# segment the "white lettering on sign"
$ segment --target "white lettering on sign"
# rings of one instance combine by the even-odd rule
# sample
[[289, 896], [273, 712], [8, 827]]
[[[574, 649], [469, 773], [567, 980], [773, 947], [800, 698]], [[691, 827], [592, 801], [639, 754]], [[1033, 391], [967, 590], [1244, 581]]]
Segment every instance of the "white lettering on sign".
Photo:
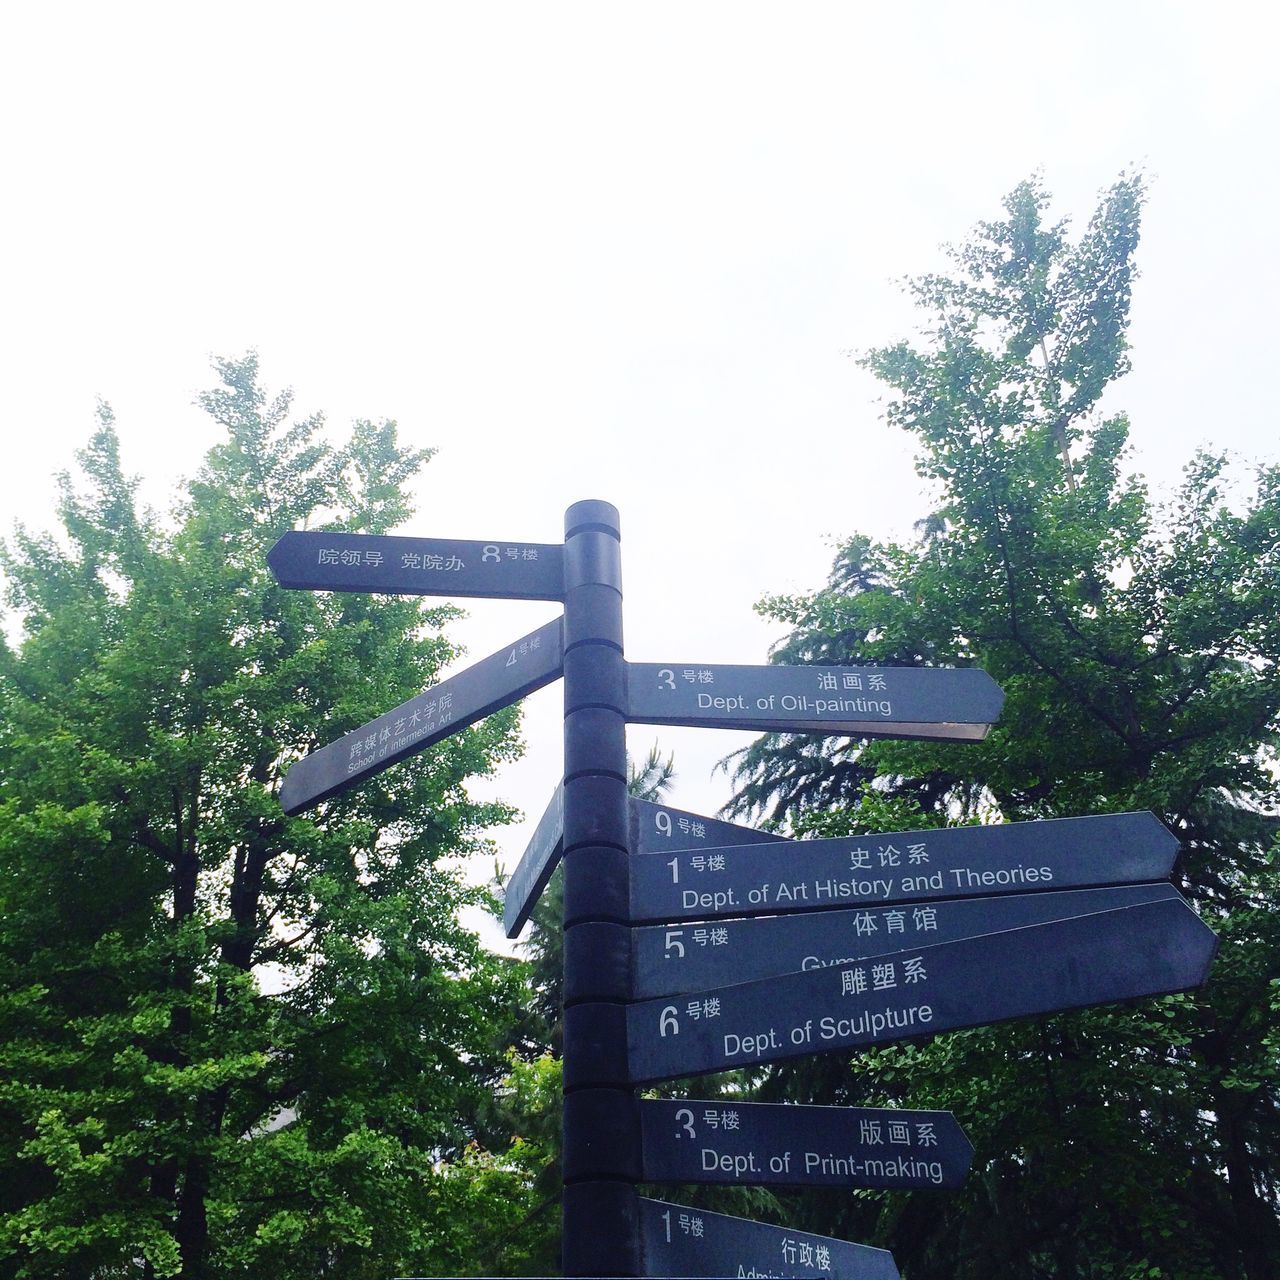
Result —
[[707, 928], [706, 926], [692, 929], [692, 936], [694, 943], [702, 947], [728, 945], [729, 941], [728, 929], [723, 927]]
[[1016, 866], [992, 871], [974, 871], [967, 868], [952, 869], [950, 873], [957, 888], [978, 888], [1053, 881], [1053, 871], [1048, 867], [1028, 867]]
[[886, 717], [892, 714], [891, 702], [887, 700], [877, 700], [860, 697], [817, 698], [811, 699], [807, 696], [785, 694], [778, 697], [778, 704], [782, 711], [811, 713], [816, 716], [836, 716], [857, 713], [863, 714], [871, 713]]
[[682, 890], [682, 907], [686, 910], [696, 910], [721, 911], [739, 905], [735, 892], [732, 888], [724, 891], [704, 892], [690, 889]]
[[747, 703], [744, 695], [727, 695], [723, 696], [700, 693], [696, 696], [698, 709], [714, 709], [730, 713], [747, 710]]
[[713, 1129], [717, 1129], [722, 1127], [726, 1130], [737, 1130], [739, 1126], [739, 1112], [735, 1109], [722, 1109], [709, 1108], [704, 1110], [702, 1119], [707, 1126]]
[[749, 1034], [726, 1033], [723, 1037], [723, 1054], [726, 1059], [738, 1057], [759, 1057], [770, 1051], [782, 1047], [776, 1028], [771, 1028], [766, 1031]]
[[320, 548], [317, 554], [317, 564], [340, 564], [351, 566], [365, 564], [376, 567], [382, 564], [384, 556], [381, 551], [372, 550], [362, 552], [356, 549]]
[[856, 879], [844, 880], [827, 879], [813, 882], [814, 901], [843, 899], [890, 898], [894, 881], [885, 879], [861, 880]]
[[802, 1155], [802, 1168], [806, 1174], [836, 1177], [869, 1178], [880, 1180], [906, 1179], [925, 1180], [940, 1186], [944, 1175], [942, 1162], [930, 1161], [903, 1155], [858, 1159], [855, 1155], [804, 1151]]
[[716, 1017], [720, 1016], [720, 1001], [718, 997], [711, 997], [703, 999], [690, 1001], [686, 1007], [686, 1013], [690, 1018], [695, 1019]]
[[[780, 712], [795, 713], [815, 719], [875, 715], [886, 718], [893, 714], [891, 701], [887, 699], [870, 699], [863, 697], [813, 697], [791, 694], [773, 694], [757, 697], [753, 706], [747, 696], [741, 693], [718, 695], [700, 692], [695, 696], [698, 710], [720, 712], [728, 716], [764, 713], [775, 715]], [[675, 688], [674, 672], [664, 669], [660, 674], [660, 688]]]
[[877, 1036], [888, 1030], [903, 1030], [917, 1026], [922, 1027], [932, 1021], [933, 1011], [927, 1004], [900, 1009], [886, 1008], [880, 1011], [867, 1010], [848, 1018], [823, 1017], [819, 1020], [818, 1029], [819, 1038], [826, 1040], [840, 1039], [867, 1034]]
[[[780, 1244], [780, 1248], [784, 1267], [803, 1266], [810, 1269], [825, 1271], [830, 1269], [830, 1255], [828, 1246], [816, 1242], [784, 1236]], [[739, 1275], [760, 1275], [755, 1271], [744, 1273], [740, 1266]]]
[[401, 556], [401, 567], [405, 569], [418, 569], [442, 572], [456, 572], [465, 568], [465, 562], [454, 553], [448, 556], [432, 553], [404, 552]]
[[511, 561], [538, 561], [538, 548], [528, 546], [509, 546], [501, 547], [496, 544], [485, 544], [481, 549], [481, 564], [501, 564], [504, 558]]
[[[842, 901], [888, 900], [894, 896], [943, 892], [947, 887], [963, 890], [1051, 883], [1055, 874], [1051, 867], [1018, 867], [976, 871], [968, 868], [952, 868], [946, 873], [953, 883], [948, 887], [943, 871], [882, 877], [823, 878], [804, 881], [765, 883], [745, 889], [752, 906], [770, 902], [787, 906], [802, 903], [827, 904]], [[854, 917], [850, 927], [857, 936], [868, 936], [881, 931], [905, 933], [908, 922], [917, 930], [936, 930], [936, 908], [920, 906], [876, 913], [863, 913]], [[719, 912], [742, 904], [736, 887], [714, 892], [682, 891], [682, 908], [687, 911], [702, 910]], [[691, 859], [691, 869], [711, 870], [713, 859]], [[716, 869], [726, 869], [717, 860]]]
[[[867, 1007], [846, 1017], [823, 1016], [815, 1024], [813, 1018], [792, 1027], [784, 1035], [776, 1026], [760, 1027], [751, 1031], [724, 1032], [720, 1038], [721, 1055], [725, 1063], [767, 1060], [787, 1045], [802, 1046], [820, 1041], [846, 1040], [858, 1037], [878, 1039], [891, 1032], [925, 1032], [935, 1016], [929, 1004], [914, 1004], [897, 1008], [889, 1006]], [[860, 966], [847, 971], [848, 988], [843, 989], [844, 994], [866, 994], [875, 990], [874, 978], [867, 969]], [[674, 1007], [669, 1005], [663, 1015], [674, 1024]]]
[[740, 1177], [760, 1171], [753, 1151], [743, 1154], [721, 1154], [714, 1149], [703, 1147], [700, 1152], [701, 1169], [705, 1172], [721, 1172]]
[[724, 854], [715, 854], [706, 856], [694, 854], [690, 857], [689, 862], [692, 869], [699, 871], [724, 871], [726, 867], [726, 860]]

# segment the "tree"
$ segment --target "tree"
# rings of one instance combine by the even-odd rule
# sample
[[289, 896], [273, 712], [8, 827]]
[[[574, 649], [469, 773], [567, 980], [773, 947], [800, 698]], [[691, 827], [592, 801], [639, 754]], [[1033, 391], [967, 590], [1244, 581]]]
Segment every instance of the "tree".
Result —
[[280, 591], [265, 570], [265, 551], [282, 530], [306, 524], [381, 534], [411, 513], [405, 486], [431, 454], [402, 447], [393, 423], [358, 422], [341, 448], [322, 443], [319, 416], [292, 420], [289, 394], [267, 397], [253, 355], [216, 365], [222, 383], [199, 400], [224, 433], [168, 522], [139, 510], [108, 409], [80, 460], [83, 484], [61, 477], [60, 536], [16, 532], [3, 561], [23, 637], [0, 648], [0, 1236], [0, 1275], [19, 1277], [367, 1276], [521, 1265], [489, 1249], [501, 1222], [518, 1222], [531, 1180], [518, 1159], [485, 1156], [480, 1104], [506, 1069], [500, 1032], [519, 1002], [521, 966], [489, 956], [457, 922], [458, 908], [484, 899], [444, 859], [484, 849], [483, 828], [510, 816], [504, 806], [470, 801], [465, 784], [516, 755], [513, 714], [499, 714], [302, 818], [285, 818], [275, 795], [292, 760], [429, 686], [455, 651], [443, 633], [455, 610], [406, 600]]
[[1021, 184], [951, 257], [955, 273], [914, 279], [908, 287], [925, 320], [920, 339], [870, 352], [862, 362], [891, 389], [886, 419], [915, 438], [918, 470], [938, 498], [909, 546], [853, 536], [841, 549], [826, 588], [810, 596], [772, 597], [761, 608], [793, 629], [774, 656], [786, 662], [983, 666], [1007, 691], [1005, 713], [984, 744], [960, 746], [775, 737], [758, 742], [737, 760], [735, 813], [757, 812], [798, 831], [873, 831], [890, 803], [900, 826], [1027, 819], [1151, 808], [1178, 834], [1183, 846], [1174, 877], [1222, 939], [1210, 985], [1198, 994], [969, 1032], [774, 1076], [773, 1089], [794, 1096], [805, 1088], [954, 1108], [979, 1151], [965, 1191], [950, 1201], [916, 1195], [827, 1204], [825, 1225], [875, 1230], [912, 1276], [1273, 1277], [1280, 1275], [1278, 1072], [1280, 951], [1275, 871], [1280, 672], [1280, 468], [1257, 467], [1245, 492], [1232, 491], [1225, 457], [1197, 453], [1172, 499], [1161, 506], [1126, 468], [1127, 419], [1100, 407], [1129, 364], [1126, 334], [1144, 181], [1125, 175], [1108, 190], [1080, 239], [1045, 218], [1050, 200], [1037, 179]]

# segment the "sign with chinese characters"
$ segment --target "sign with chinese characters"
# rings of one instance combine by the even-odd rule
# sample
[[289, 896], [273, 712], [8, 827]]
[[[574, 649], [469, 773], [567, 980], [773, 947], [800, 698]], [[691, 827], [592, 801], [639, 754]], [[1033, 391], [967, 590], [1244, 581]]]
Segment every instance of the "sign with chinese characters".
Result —
[[281, 587], [300, 589], [560, 601], [563, 597], [563, 545], [505, 541], [486, 542], [316, 531], [291, 531], [282, 535], [269, 552], [266, 560]]
[[641, 927], [632, 931], [632, 998], [639, 999], [686, 993], [795, 972], [826, 968], [892, 952], [1148, 902], [1182, 899], [1170, 883], [1142, 885], [935, 901], [888, 907]]
[[632, 722], [766, 731], [805, 732], [873, 737], [975, 740], [984, 738], [1003, 705], [1003, 693], [990, 676], [980, 669], [746, 666], [692, 666], [627, 663], [628, 719]]
[[325, 799], [340, 794], [395, 763], [430, 746], [559, 678], [563, 669], [561, 624], [558, 618], [405, 703], [298, 761], [287, 773], [279, 795], [284, 812], [294, 815]]
[[1217, 945], [1216, 935], [1181, 901], [1160, 901], [878, 956], [862, 961], [631, 1004], [625, 1009], [630, 1082], [640, 1084], [770, 1062], [830, 1050], [884, 1043], [1015, 1018], [1195, 988], [1204, 982]]
[[[630, 850], [679, 850], [732, 841], [740, 843], [756, 842], [789, 843], [785, 838], [656, 803], [629, 798]], [[563, 849], [563, 792], [561, 784], [555, 793], [519, 863], [507, 883], [504, 899], [504, 929], [507, 937], [514, 938], [523, 927], [560, 860]]]
[[631, 920], [636, 923], [823, 910], [947, 898], [1155, 881], [1168, 878], [1178, 846], [1176, 838], [1148, 811], [1132, 813], [794, 842], [779, 847], [769, 843], [634, 857], [631, 874]]
[[660, 1099], [639, 1101], [644, 1181], [799, 1186], [804, 1185], [896, 1189], [960, 1187], [972, 1161], [973, 1148], [951, 1112]]
[[644, 1273], [648, 1276], [691, 1277], [802, 1277], [806, 1280], [901, 1280], [889, 1251], [708, 1211], [641, 1197], [639, 1201]]

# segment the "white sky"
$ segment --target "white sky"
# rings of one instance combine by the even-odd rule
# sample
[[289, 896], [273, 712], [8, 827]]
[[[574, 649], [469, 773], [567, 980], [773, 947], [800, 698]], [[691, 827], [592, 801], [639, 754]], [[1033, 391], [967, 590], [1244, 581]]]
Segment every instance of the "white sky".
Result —
[[[52, 478], [90, 434], [97, 396], [116, 409], [126, 464], [159, 506], [215, 438], [192, 397], [213, 382], [208, 357], [258, 349], [267, 385], [295, 387], [299, 412], [396, 419], [407, 442], [436, 447], [408, 533], [558, 541], [566, 505], [604, 497], [622, 510], [628, 655], [636, 661], [761, 662], [777, 633], [751, 612], [762, 593], [820, 586], [835, 537], [902, 534], [927, 510], [904, 437], [879, 422], [878, 387], [843, 353], [902, 337], [911, 319], [894, 279], [939, 265], [938, 247], [1000, 211], [1000, 197], [1037, 167], [1078, 228], [1120, 170], [1141, 164], [1152, 178], [1133, 316], [1134, 371], [1109, 402], [1132, 413], [1137, 465], [1166, 484], [1200, 443], [1275, 459], [1277, 417], [1269, 400], [1277, 275], [1275, 8], [1229, 3], [916, 4], [219, 3], [10, 4], [0, 7], [0, 410], [5, 416], [0, 523], [51, 524]], [[658, 736], [680, 771], [671, 803], [712, 813], [729, 791], [710, 766], [749, 735], [634, 728], [637, 754]], [[559, 691], [529, 699], [529, 752], [493, 789], [538, 817], [559, 773]], [[479, 602], [461, 633], [478, 658], [555, 614], [553, 605]], [[513, 865], [529, 829], [499, 835]]]

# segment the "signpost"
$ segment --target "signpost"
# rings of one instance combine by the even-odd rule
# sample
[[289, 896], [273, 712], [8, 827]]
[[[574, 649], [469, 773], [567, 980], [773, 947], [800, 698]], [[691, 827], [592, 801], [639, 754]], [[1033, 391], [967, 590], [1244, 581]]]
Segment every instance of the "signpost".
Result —
[[558, 678], [564, 669], [559, 619], [555, 620], [297, 762], [288, 772], [281, 789], [281, 805], [287, 814], [296, 814], [345, 791], [407, 757], [421, 751]]
[[822, 1186], [899, 1189], [960, 1187], [969, 1168], [974, 1150], [950, 1111], [938, 1111], [659, 1099], [639, 1101], [644, 1181], [654, 1182], [715, 1183], [739, 1185]]
[[870, 737], [908, 737], [942, 740], [981, 740], [999, 715], [1004, 694], [990, 677], [980, 669], [746, 666], [627, 663], [628, 718], [633, 722], [766, 731], [812, 732]]
[[635, 923], [819, 910], [969, 896], [1152, 881], [1168, 878], [1179, 843], [1150, 812], [1133, 813], [794, 842], [783, 848], [764, 844], [634, 857], [631, 880], [631, 920]]
[[506, 541], [485, 542], [318, 531], [288, 531], [269, 550], [266, 561], [282, 587], [299, 589], [558, 601], [563, 598], [563, 549], [561, 545]]
[[294, 764], [280, 791], [284, 811], [298, 815], [563, 675], [565, 772], [508, 886], [504, 927], [518, 934], [558, 862], [564, 864], [564, 1169], [562, 1266], [565, 1276], [753, 1276], [893, 1280], [899, 1275], [887, 1251], [639, 1197], [639, 1181], [912, 1188], [959, 1186], [973, 1150], [950, 1113], [636, 1098], [637, 1085], [1192, 987], [1204, 982], [1217, 940], [1166, 882], [1177, 841], [1146, 813], [800, 842], [626, 796], [625, 725], [630, 722], [837, 735], [980, 741], [998, 717], [1004, 694], [980, 669], [629, 664], [624, 657], [618, 512], [604, 502], [578, 502], [566, 512], [564, 544], [463, 541], [309, 531], [284, 533], [267, 557], [280, 585], [302, 589], [562, 601], [563, 616]]
[[871, 960], [707, 990], [686, 998], [645, 1000], [626, 1006], [627, 1057], [632, 1083], [641, 1084], [938, 1033], [1020, 1017], [1191, 989], [1205, 982], [1217, 938], [1182, 901], [1161, 901], [880, 956]]
[[832, 1280], [901, 1280], [889, 1251], [642, 1197], [639, 1202], [643, 1265], [645, 1276], [700, 1277], [788, 1276]]

